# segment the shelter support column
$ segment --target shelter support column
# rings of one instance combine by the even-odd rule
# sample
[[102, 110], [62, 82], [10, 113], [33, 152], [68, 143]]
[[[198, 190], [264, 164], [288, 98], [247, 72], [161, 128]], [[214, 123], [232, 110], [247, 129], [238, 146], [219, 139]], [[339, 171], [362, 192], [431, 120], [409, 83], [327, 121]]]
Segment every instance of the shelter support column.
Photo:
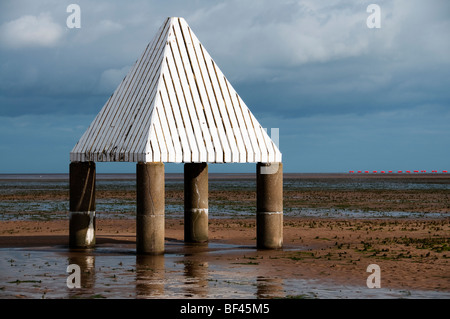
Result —
[[71, 162], [69, 169], [69, 204], [70, 208], [69, 225], [69, 247], [74, 248], [91, 248], [95, 246], [95, 233], [96, 229], [95, 224], [95, 191], [96, 169], [95, 162]]
[[147, 163], [139, 162], [136, 169], [137, 199], [136, 234], [136, 250], [138, 254], [151, 254], [155, 255], [164, 253], [165, 219], [165, 187], [164, 164], [161, 162], [153, 162]]
[[184, 163], [184, 236], [185, 242], [197, 243], [208, 242], [208, 167], [207, 163]]
[[257, 249], [277, 249], [282, 248], [283, 240], [283, 180], [282, 163], [257, 163]]

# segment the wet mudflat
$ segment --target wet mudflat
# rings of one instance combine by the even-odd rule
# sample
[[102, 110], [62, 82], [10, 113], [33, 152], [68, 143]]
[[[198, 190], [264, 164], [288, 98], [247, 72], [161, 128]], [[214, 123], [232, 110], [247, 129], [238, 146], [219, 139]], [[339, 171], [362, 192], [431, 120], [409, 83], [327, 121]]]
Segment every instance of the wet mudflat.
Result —
[[[242, 257], [251, 250], [246, 247], [220, 245], [203, 252], [185, 247], [169, 247], [175, 250], [160, 256], [136, 256], [133, 252], [133, 248], [122, 245], [108, 245], [89, 252], [71, 252], [65, 247], [44, 247], [29, 249], [0, 250], [2, 272], [0, 292], [0, 298], [118, 298], [122, 299], [133, 298], [320, 298], [450, 298], [450, 292], [385, 288], [375, 289], [353, 285], [336, 285], [331, 281], [309, 278], [302, 278], [301, 274], [286, 276], [282, 273], [278, 275], [266, 269], [261, 269], [252, 257]], [[66, 270], [69, 264], [78, 264], [81, 268], [81, 288], [68, 288], [67, 281], [69, 274]], [[236, 260], [227, 263], [213, 258], [219, 254], [233, 256]], [[236, 257], [238, 251], [241, 258]]]
[[[354, 220], [295, 218], [287, 218], [285, 222], [284, 249], [275, 251], [256, 250], [256, 223], [251, 219], [220, 219], [210, 220], [210, 243], [202, 245], [188, 245], [183, 242], [183, 220], [167, 220], [166, 225], [166, 253], [160, 256], [140, 256], [135, 253], [135, 222], [131, 220], [98, 220], [97, 248], [85, 251], [68, 249], [67, 221], [52, 221], [40, 222], [40, 227], [32, 228], [37, 222], [11, 221], [2, 223], [2, 234], [9, 232], [11, 236], [0, 236], [0, 298], [7, 298], [370, 298], [450, 298], [449, 256], [449, 241], [450, 225], [448, 220]], [[369, 274], [366, 270], [369, 264], [378, 264], [381, 269], [381, 289], [369, 289], [365, 283]], [[67, 266], [71, 264], [78, 264], [81, 270], [81, 288], [67, 288], [68, 275]]]
[[[450, 210], [450, 174], [398, 175], [360, 175], [338, 174], [284, 174], [284, 215], [290, 217], [359, 218], [448, 218]], [[52, 220], [63, 219], [67, 217], [69, 198], [68, 175], [29, 175], [0, 175], [0, 220]], [[234, 175], [226, 174], [211, 174], [209, 182], [209, 206], [210, 216], [216, 218], [246, 218], [254, 216], [256, 203], [256, 183], [255, 176], [251, 174]], [[99, 175], [96, 184], [96, 212], [105, 218], [122, 219], [135, 218], [136, 196], [136, 183], [134, 175], [105, 175]], [[178, 174], [166, 174], [166, 218], [183, 218], [183, 176]]]
[[[333, 175], [301, 175], [285, 179], [284, 193], [285, 197], [284, 248], [278, 251], [261, 251], [256, 249], [255, 202], [255, 184], [252, 177], [210, 178], [210, 242], [206, 245], [194, 246], [183, 244], [183, 184], [181, 176], [166, 180], [166, 253], [161, 256], [138, 256], [135, 252], [135, 183], [132, 176], [118, 178], [114, 176], [99, 180], [97, 187], [97, 248], [86, 251], [73, 251], [68, 248], [68, 187], [64, 176], [52, 179], [25, 178], [0, 180], [0, 298], [446, 298], [450, 298], [450, 180], [448, 176], [368, 177]], [[381, 270], [381, 289], [369, 289], [365, 283], [369, 274], [366, 270], [369, 264], [378, 264]], [[67, 288], [67, 267], [75, 263], [81, 268], [81, 288]]]

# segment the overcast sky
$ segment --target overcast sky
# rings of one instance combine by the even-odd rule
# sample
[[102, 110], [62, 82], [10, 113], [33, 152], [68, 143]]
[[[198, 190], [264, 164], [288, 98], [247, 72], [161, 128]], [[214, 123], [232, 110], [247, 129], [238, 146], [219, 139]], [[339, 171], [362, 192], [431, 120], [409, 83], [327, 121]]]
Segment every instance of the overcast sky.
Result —
[[[245, 0], [227, 1], [154, 1], [0, 0], [0, 173], [68, 173], [70, 151], [168, 16], [179, 16], [184, 18], [263, 127], [278, 128], [285, 172], [347, 172], [351, 170], [450, 170], [450, 0], [347, 1], [249, 1]], [[81, 28], [67, 28], [66, 21], [68, 16], [67, 5], [77, 3], [81, 9]], [[255, 171], [255, 164], [210, 165], [210, 172]], [[98, 164], [98, 172], [135, 172], [135, 163]], [[381, 28], [368, 28], [366, 19], [372, 14], [365, 9], [372, 3], [378, 4], [381, 9]], [[165, 165], [168, 172], [182, 172], [182, 164]]]

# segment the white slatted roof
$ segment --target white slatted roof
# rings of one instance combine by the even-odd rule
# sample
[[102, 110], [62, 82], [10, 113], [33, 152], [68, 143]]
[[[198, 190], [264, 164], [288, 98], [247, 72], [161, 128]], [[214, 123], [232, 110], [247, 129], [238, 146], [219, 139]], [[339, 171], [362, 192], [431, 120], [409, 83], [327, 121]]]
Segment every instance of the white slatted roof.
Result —
[[225, 77], [183, 18], [168, 18], [123, 80], [70, 153], [70, 161], [85, 161], [106, 162], [115, 161], [138, 162], [207, 162], [211, 163], [252, 162], [281, 162], [281, 152], [262, 127]]

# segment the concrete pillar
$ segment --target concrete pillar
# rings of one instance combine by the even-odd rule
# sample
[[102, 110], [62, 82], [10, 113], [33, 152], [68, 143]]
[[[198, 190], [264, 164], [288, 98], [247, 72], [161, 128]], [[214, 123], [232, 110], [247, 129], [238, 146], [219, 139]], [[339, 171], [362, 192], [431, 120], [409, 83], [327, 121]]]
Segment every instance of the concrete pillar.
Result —
[[184, 168], [184, 233], [185, 242], [197, 243], [208, 242], [208, 167], [207, 163], [185, 163]]
[[136, 229], [136, 250], [138, 254], [151, 254], [155, 255], [164, 253], [165, 219], [165, 187], [164, 164], [160, 162], [144, 163], [141, 162], [137, 164], [136, 174], [137, 182], [137, 206]]
[[70, 162], [69, 191], [70, 202], [69, 231], [69, 246], [72, 248], [90, 248], [95, 246], [95, 183], [96, 177], [95, 162]]
[[282, 163], [257, 163], [257, 249], [277, 249], [282, 248], [283, 240], [283, 182]]

